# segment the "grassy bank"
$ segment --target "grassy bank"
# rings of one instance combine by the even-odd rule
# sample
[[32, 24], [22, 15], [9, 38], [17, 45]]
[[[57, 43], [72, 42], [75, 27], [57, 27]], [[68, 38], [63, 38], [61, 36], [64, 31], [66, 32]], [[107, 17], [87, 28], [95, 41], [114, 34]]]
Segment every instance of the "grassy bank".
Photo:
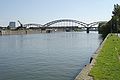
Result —
[[120, 80], [120, 38], [115, 35], [112, 35], [108, 36], [108, 37], [103, 47], [98, 56], [96, 60], [96, 62], [93, 68], [91, 69], [90, 74], [92, 77], [93, 75], [94, 80]]

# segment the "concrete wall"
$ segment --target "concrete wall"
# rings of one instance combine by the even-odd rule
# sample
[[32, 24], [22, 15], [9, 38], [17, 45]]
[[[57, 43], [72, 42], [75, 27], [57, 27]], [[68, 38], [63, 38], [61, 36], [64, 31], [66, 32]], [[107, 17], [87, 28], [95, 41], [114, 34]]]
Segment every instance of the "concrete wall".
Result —
[[0, 35], [17, 35], [30, 34], [37, 34], [43, 32], [40, 30], [32, 30], [28, 29], [30, 30], [4, 30], [0, 31]]

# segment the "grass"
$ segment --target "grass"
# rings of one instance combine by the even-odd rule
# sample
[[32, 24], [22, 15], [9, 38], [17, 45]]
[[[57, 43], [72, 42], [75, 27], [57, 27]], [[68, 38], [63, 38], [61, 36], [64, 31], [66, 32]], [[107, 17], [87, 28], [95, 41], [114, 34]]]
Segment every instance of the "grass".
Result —
[[120, 38], [117, 36], [112, 34], [110, 35], [109, 35], [104, 45], [103, 46], [103, 47], [100, 52], [100, 53], [97, 58], [96, 61], [95, 65], [93, 67], [90, 72], [90, 74], [94, 79], [95, 80], [120, 80]]

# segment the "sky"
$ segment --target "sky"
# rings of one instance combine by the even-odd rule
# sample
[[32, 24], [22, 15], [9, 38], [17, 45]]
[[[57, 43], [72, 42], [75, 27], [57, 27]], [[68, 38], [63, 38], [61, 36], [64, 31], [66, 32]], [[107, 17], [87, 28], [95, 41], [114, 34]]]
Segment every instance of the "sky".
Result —
[[113, 9], [114, 5], [120, 3], [120, 0], [0, 0], [0, 26], [6, 26], [8, 25], [10, 21], [14, 21], [18, 24], [17, 20], [19, 20], [24, 24], [31, 23], [44, 24], [51, 21], [62, 19], [71, 19], [80, 21], [88, 23], [100, 21], [107, 21], [111, 19]]

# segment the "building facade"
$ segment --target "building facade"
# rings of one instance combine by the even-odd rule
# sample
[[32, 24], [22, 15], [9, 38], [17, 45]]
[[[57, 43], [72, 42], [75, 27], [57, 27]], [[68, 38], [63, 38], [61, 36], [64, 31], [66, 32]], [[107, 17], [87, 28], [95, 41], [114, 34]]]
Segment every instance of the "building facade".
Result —
[[11, 28], [15, 28], [16, 27], [16, 23], [14, 22], [9, 22], [9, 27]]

